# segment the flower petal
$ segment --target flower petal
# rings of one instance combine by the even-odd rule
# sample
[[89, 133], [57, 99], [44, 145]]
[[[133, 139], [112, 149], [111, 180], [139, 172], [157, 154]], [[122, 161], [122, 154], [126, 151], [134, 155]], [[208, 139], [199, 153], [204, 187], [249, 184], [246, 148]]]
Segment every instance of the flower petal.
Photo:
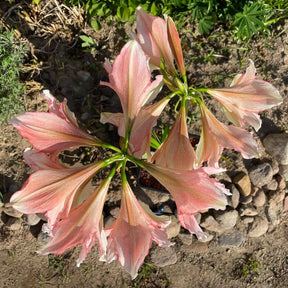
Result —
[[174, 61], [172, 51], [169, 44], [168, 37], [167, 28], [167, 24], [165, 20], [159, 17], [153, 16], [145, 12], [142, 7], [138, 7], [136, 10], [137, 32], [140, 45], [144, 51], [150, 58], [150, 63], [156, 66], [156, 67], [160, 67], [161, 57], [163, 57], [167, 68], [170, 73], [175, 74], [176, 70], [174, 66]]
[[21, 190], [13, 194], [10, 200], [11, 205], [17, 210], [23, 213], [28, 214], [42, 213], [47, 212], [46, 216], [49, 222], [48, 226], [52, 227], [55, 223], [57, 219], [67, 216], [71, 208], [80, 204], [84, 200], [81, 196], [83, 190], [87, 183], [93, 176], [103, 165], [103, 161], [86, 166], [74, 168], [53, 169], [45, 170], [39, 170], [30, 175], [30, 176], [23, 186]]
[[23, 138], [27, 138], [32, 145], [38, 150], [45, 152], [58, 152], [62, 150], [69, 149], [81, 146], [93, 146], [98, 145], [102, 142], [95, 137], [90, 135], [83, 131], [78, 127], [73, 113], [65, 106], [66, 100], [59, 105], [55, 104], [55, 100], [51, 95], [43, 94], [48, 99], [50, 112], [27, 112], [11, 120], [12, 125], [19, 131]]
[[219, 160], [223, 150], [222, 148], [233, 149], [241, 153], [244, 158], [248, 159], [256, 157], [259, 157], [259, 153], [256, 141], [253, 138], [251, 134], [247, 131], [239, 127], [235, 127], [231, 125], [226, 125], [218, 121], [213, 115], [207, 108], [203, 103], [200, 108], [202, 123], [202, 130], [200, 140], [197, 147], [196, 152], [198, 160], [199, 165], [204, 162], [208, 160], [208, 166], [213, 166], [218, 167], [218, 160]]
[[201, 229], [195, 220], [195, 215], [199, 212], [204, 211], [211, 208], [216, 209], [224, 209], [227, 204], [227, 200], [224, 194], [230, 194], [223, 184], [219, 183], [214, 179], [210, 178], [203, 168], [200, 168], [196, 170], [185, 170], [171, 169], [148, 163], [143, 163], [143, 168], [145, 169], [163, 185], [172, 195], [176, 203], [178, 218], [182, 226], [187, 229], [192, 233], [194, 233], [200, 238], [204, 237]]
[[[170, 132], [168, 137], [157, 150], [154, 154], [151, 161], [161, 166], [169, 168], [181, 169], [185, 170], [189, 170], [194, 168], [196, 160], [196, 155], [194, 150], [190, 142], [187, 128], [185, 108], [182, 106], [174, 124]], [[177, 147], [177, 149], [174, 148]]]
[[53, 235], [47, 245], [40, 250], [39, 252], [44, 255], [51, 253], [59, 255], [64, 253], [67, 250], [78, 245], [83, 245], [77, 263], [77, 267], [85, 260], [86, 256], [94, 245], [97, 238], [100, 252], [100, 258], [104, 258], [106, 251], [106, 236], [103, 227], [102, 211], [111, 179], [107, 177], [100, 185], [82, 204], [72, 209], [67, 216], [55, 224], [52, 231]]
[[239, 75], [235, 77], [231, 87], [219, 89], [208, 89], [207, 92], [220, 102], [224, 107], [227, 118], [235, 125], [243, 127], [245, 122], [254, 127], [256, 131], [261, 127], [261, 121], [258, 113], [282, 103], [282, 98], [280, 95], [278, 90], [270, 83], [262, 80], [255, 80], [255, 70], [254, 63], [250, 61], [251, 63], [245, 74]]
[[117, 93], [120, 99], [126, 123], [125, 124], [125, 128], [131, 122], [145, 103], [155, 97], [163, 85], [162, 80], [162, 76], [160, 75], [151, 83], [151, 73], [149, 69], [148, 61], [147, 57], [144, 53], [137, 41], [133, 40], [128, 42], [122, 49], [120, 53], [114, 61], [112, 69], [105, 62], [105, 67], [107, 67], [107, 71], [110, 71], [109, 78], [110, 83], [102, 82], [100, 83], [110, 87]]
[[107, 234], [109, 235], [107, 247], [107, 261], [110, 262], [116, 259], [118, 259], [121, 264], [131, 275], [133, 279], [137, 276], [137, 272], [142, 264], [149, 251], [153, 240], [157, 242], [162, 247], [166, 247], [171, 245], [167, 238], [167, 234], [164, 230], [169, 225], [170, 221], [168, 217], [162, 216], [158, 217], [144, 210], [135, 197], [129, 185], [126, 181], [123, 181], [122, 192], [122, 197], [120, 211], [117, 219], [111, 226], [107, 228]]

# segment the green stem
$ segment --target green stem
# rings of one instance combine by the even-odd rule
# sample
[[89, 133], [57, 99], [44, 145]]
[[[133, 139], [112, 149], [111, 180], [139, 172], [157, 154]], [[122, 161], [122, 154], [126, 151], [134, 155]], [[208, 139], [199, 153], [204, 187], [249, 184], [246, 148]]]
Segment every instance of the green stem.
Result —
[[114, 146], [107, 143], [105, 143], [103, 142], [100, 146], [104, 148], [107, 148], [119, 153], [122, 153], [121, 149], [118, 148]]

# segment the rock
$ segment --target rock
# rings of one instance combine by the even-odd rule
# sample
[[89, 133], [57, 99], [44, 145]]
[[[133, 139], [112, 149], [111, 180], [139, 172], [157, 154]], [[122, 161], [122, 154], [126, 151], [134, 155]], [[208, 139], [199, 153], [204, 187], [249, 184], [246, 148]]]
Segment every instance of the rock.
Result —
[[189, 253], [207, 253], [209, 251], [208, 244], [204, 242], [203, 242], [196, 241], [191, 244], [191, 245], [183, 247], [184, 252]]
[[158, 191], [144, 187], [141, 187], [141, 193], [139, 193], [136, 195], [140, 197], [136, 197], [141, 200], [145, 203], [147, 203], [145, 197], [149, 197], [148, 198], [154, 205], [161, 204], [167, 202], [170, 198], [170, 194], [168, 193]]
[[253, 207], [241, 207], [240, 211], [239, 211], [240, 213], [241, 218], [243, 216], [254, 216], [258, 215], [258, 211]]
[[273, 177], [273, 171], [271, 165], [268, 163], [263, 163], [253, 167], [249, 170], [249, 176], [252, 183], [254, 185], [258, 187], [261, 187], [271, 182]]
[[279, 203], [283, 201], [285, 197], [285, 192], [287, 191], [283, 190], [278, 190], [274, 191], [271, 191], [269, 194], [269, 201], [273, 201], [277, 203]]
[[205, 215], [205, 217], [202, 216], [202, 220], [200, 224], [200, 226], [204, 228], [209, 231], [215, 232], [221, 234], [226, 230], [215, 220], [215, 218], [211, 215]]
[[243, 172], [238, 173], [233, 179], [233, 183], [237, 185], [236, 186], [238, 189], [241, 195], [246, 196], [250, 195], [251, 193], [251, 183], [249, 178], [247, 174]]
[[261, 189], [257, 191], [256, 194], [253, 199], [253, 205], [256, 207], [261, 207], [265, 205], [266, 201], [266, 196], [263, 190], [262, 191]]
[[276, 179], [272, 179], [270, 183], [266, 184], [263, 188], [266, 190], [268, 190], [275, 191], [278, 187], [278, 181], [277, 183]]
[[177, 236], [179, 234], [181, 226], [177, 218], [173, 215], [172, 217], [171, 215], [171, 222], [167, 228], [166, 227], [166, 232], [168, 236], [168, 239], [170, 239]]
[[277, 176], [276, 174], [276, 180], [278, 183], [278, 189], [280, 190], [284, 190], [286, 187], [286, 183], [282, 176], [278, 174]]
[[192, 236], [193, 238], [192, 234], [188, 233], [180, 233], [178, 236], [178, 237], [181, 241], [183, 244], [184, 245], [191, 245], [192, 243], [192, 238], [193, 240]]
[[245, 205], [251, 203], [253, 199], [252, 196], [253, 195], [246, 196], [246, 197], [241, 195], [240, 199], [239, 200], [240, 203]]
[[267, 219], [259, 216], [256, 216], [254, 219], [253, 223], [251, 225], [248, 230], [248, 237], [259, 237], [263, 235], [267, 232], [268, 228], [268, 223]]
[[283, 177], [285, 181], [288, 181], [288, 165], [280, 165], [279, 168], [279, 174]]
[[252, 223], [254, 221], [254, 217], [250, 216], [245, 216], [242, 218], [242, 222], [246, 225]]
[[240, 193], [236, 186], [233, 183], [230, 187], [230, 191], [232, 195], [230, 196], [228, 196], [228, 202], [229, 206], [230, 206], [236, 209], [239, 203], [240, 195]]
[[286, 196], [284, 203], [284, 207], [283, 212], [286, 212], [288, 209], [288, 196]]
[[151, 252], [151, 260], [153, 264], [159, 267], [163, 267], [175, 264], [177, 261], [177, 255], [173, 247], [162, 248], [158, 246]]
[[228, 230], [232, 228], [236, 225], [238, 217], [238, 213], [237, 210], [232, 209], [234, 210], [219, 211], [215, 211], [215, 219], [220, 225], [224, 230]]
[[6, 206], [2, 208], [3, 212], [7, 215], [12, 216], [10, 217], [21, 218], [22, 216], [24, 214], [18, 211], [12, 207], [6, 207]]
[[81, 70], [77, 72], [77, 76], [79, 77], [80, 81], [85, 82], [91, 77], [91, 74], [87, 71]]
[[272, 225], [278, 225], [280, 222], [282, 214], [283, 208], [283, 202], [277, 203], [275, 201], [271, 201], [270, 200], [269, 205], [267, 208], [267, 217], [269, 221]]
[[22, 218], [24, 222], [30, 226], [33, 226], [38, 224], [41, 220], [41, 219], [38, 215], [34, 214], [29, 214], [31, 215], [23, 215]]
[[110, 215], [114, 217], [115, 218], [117, 218], [120, 211], [120, 207], [115, 207], [110, 210]]
[[278, 163], [282, 165], [288, 165], [288, 134], [284, 133], [273, 133], [275, 134], [270, 134], [265, 137], [263, 141], [263, 145], [264, 145], [266, 151], [277, 160]]
[[227, 234], [223, 234], [219, 236], [218, 241], [219, 245], [225, 247], [238, 247], [245, 242], [245, 240], [243, 236], [239, 231], [236, 230], [231, 233]]
[[196, 213], [198, 214], [194, 215], [194, 217], [198, 224], [200, 224], [202, 215], [201, 213]]
[[50, 238], [50, 236], [48, 235], [49, 234], [42, 231], [38, 234], [37, 238], [37, 242], [42, 245], [46, 245], [48, 242]]
[[22, 223], [20, 222], [22, 222], [19, 218], [9, 217], [6, 223], [5, 224], [9, 229], [10, 230], [15, 231], [20, 229], [22, 225]]
[[279, 166], [277, 162], [278, 161], [273, 160], [271, 164], [272, 169], [273, 171], [273, 175], [274, 175], [278, 174], [279, 170]]
[[114, 223], [115, 219], [113, 216], [109, 215], [108, 216], [104, 218], [104, 228], [106, 228], [110, 226], [110, 225]]

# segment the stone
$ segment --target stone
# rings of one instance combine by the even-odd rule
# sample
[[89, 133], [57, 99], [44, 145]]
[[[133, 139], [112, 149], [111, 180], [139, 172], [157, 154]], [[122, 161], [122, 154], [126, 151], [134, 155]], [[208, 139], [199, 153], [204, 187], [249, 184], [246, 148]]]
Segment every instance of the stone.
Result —
[[204, 228], [209, 231], [215, 232], [221, 234], [226, 230], [215, 220], [215, 218], [211, 215], [205, 215], [205, 217], [204, 218], [202, 214], [202, 222], [201, 220], [200, 226]]
[[276, 179], [272, 179], [270, 183], [266, 184], [263, 188], [267, 190], [275, 191], [278, 187], [278, 181], [277, 183]]
[[48, 235], [49, 234], [42, 231], [38, 234], [37, 238], [37, 242], [42, 245], [46, 245], [48, 242], [50, 238], [50, 236]]
[[203, 233], [205, 234], [205, 237], [203, 237], [200, 239], [197, 240], [200, 242], [207, 243], [211, 241], [214, 237], [214, 235], [207, 232]]
[[263, 144], [267, 153], [274, 157], [277, 162], [282, 165], [288, 165], [288, 134], [284, 133], [274, 133], [266, 136], [263, 141]]
[[6, 215], [17, 218], [21, 218], [23, 214], [12, 207], [6, 207], [6, 206], [2, 208], [2, 210]]
[[22, 221], [19, 218], [9, 217], [6, 223], [4, 224], [10, 229], [8, 230], [16, 231], [20, 229], [22, 225]]
[[254, 221], [254, 217], [250, 216], [243, 216], [243, 218], [241, 219], [244, 224], [246, 225], [252, 223]]
[[266, 203], [266, 195], [263, 190], [262, 191], [261, 189], [257, 191], [256, 194], [253, 199], [253, 205], [256, 207], [261, 207], [265, 205]]
[[277, 176], [276, 174], [276, 180], [278, 183], [278, 189], [283, 190], [286, 188], [286, 183], [282, 176], [278, 174]]
[[284, 201], [284, 207], [283, 212], [286, 212], [288, 209], [288, 197], [287, 195]]
[[208, 244], [204, 242], [203, 242], [196, 241], [191, 244], [191, 245], [183, 247], [184, 252], [189, 253], [207, 253], [209, 251]]
[[271, 164], [272, 169], [273, 171], [273, 175], [274, 175], [278, 174], [279, 170], [279, 166], [277, 162], [278, 161], [273, 160]]
[[104, 228], [107, 228], [108, 227], [115, 222], [115, 218], [113, 216], [109, 215], [108, 216], [104, 218]]
[[171, 222], [167, 228], [166, 227], [166, 232], [168, 236], [168, 239], [170, 239], [177, 236], [179, 234], [181, 226], [178, 219], [173, 215], [171, 217]]
[[288, 165], [280, 165], [279, 168], [279, 174], [283, 177], [285, 181], [288, 181]]
[[253, 199], [252, 195], [246, 196], [246, 197], [241, 195], [240, 199], [239, 200], [240, 203], [245, 205], [251, 203]]
[[245, 240], [242, 234], [237, 230], [235, 230], [231, 233], [227, 234], [223, 234], [219, 236], [218, 241], [219, 245], [225, 247], [238, 247], [245, 242]]
[[240, 195], [240, 193], [236, 186], [233, 184], [232, 184], [229, 189], [231, 193], [231, 195], [226, 198], [228, 198], [228, 202], [229, 206], [230, 206], [236, 209], [239, 203]]
[[34, 214], [29, 214], [31, 215], [23, 215], [22, 218], [24, 222], [30, 226], [33, 226], [38, 224], [41, 220], [41, 219], [38, 215]]
[[111, 209], [109, 213], [111, 213], [109, 214], [115, 218], [117, 218], [120, 211], [120, 207], [115, 207]]
[[237, 210], [236, 210], [232, 209], [234, 210], [219, 211], [215, 211], [215, 219], [220, 225], [224, 230], [228, 230], [234, 227], [236, 224], [239, 216]]
[[176, 264], [177, 260], [177, 255], [173, 247], [162, 248], [158, 246], [151, 252], [151, 260], [153, 264], [159, 267], [165, 267], [171, 265]]
[[273, 175], [273, 171], [271, 165], [268, 163], [263, 163], [252, 167], [249, 171], [249, 176], [252, 183], [254, 185], [258, 187], [262, 187], [267, 184], [268, 184], [272, 181]]
[[274, 202], [279, 203], [283, 201], [285, 197], [285, 192], [287, 191], [283, 190], [278, 190], [274, 191], [271, 191], [269, 194], [269, 201], [276, 201]]
[[274, 201], [270, 201], [266, 211], [267, 213], [267, 217], [269, 221], [272, 225], [278, 225], [280, 222], [283, 210], [283, 202], [278, 203]]
[[[154, 205], [161, 204], [167, 202], [170, 198], [170, 194], [165, 192], [157, 191], [149, 188], [143, 187], [141, 187], [142, 192], [137, 194], [137, 196], [140, 196], [137, 198], [143, 201], [143, 202], [147, 202], [145, 198], [146, 196]], [[143, 195], [144, 194], [146, 195]]]
[[243, 172], [239, 172], [233, 179], [233, 183], [237, 185], [236, 186], [238, 189], [241, 195], [245, 196], [249, 196], [251, 193], [251, 191], [252, 189], [250, 180], [247, 174]]
[[256, 208], [252, 207], [241, 207], [240, 211], [239, 212], [241, 217], [244, 216], [254, 216], [258, 215], [258, 212]]
[[259, 216], [255, 216], [253, 223], [251, 223], [251, 225], [248, 230], [248, 237], [253, 237], [251, 238], [259, 237], [263, 235], [267, 232], [268, 228], [268, 223], [267, 219]]
[[180, 233], [178, 236], [178, 237], [184, 246], [185, 245], [191, 245], [193, 240], [191, 239], [193, 239], [192, 236], [193, 238], [192, 234], [188, 233]]
[[80, 81], [86, 82], [91, 76], [91, 74], [87, 71], [81, 70], [77, 72], [77, 76], [79, 77]]

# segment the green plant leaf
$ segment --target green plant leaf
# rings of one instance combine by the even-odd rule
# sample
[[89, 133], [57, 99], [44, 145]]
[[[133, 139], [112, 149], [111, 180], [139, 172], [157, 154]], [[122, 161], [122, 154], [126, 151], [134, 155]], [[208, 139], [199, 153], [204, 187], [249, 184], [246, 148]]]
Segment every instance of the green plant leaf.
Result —
[[95, 19], [91, 21], [91, 27], [96, 31], [98, 31], [102, 29], [102, 26], [99, 20], [98, 20]]

